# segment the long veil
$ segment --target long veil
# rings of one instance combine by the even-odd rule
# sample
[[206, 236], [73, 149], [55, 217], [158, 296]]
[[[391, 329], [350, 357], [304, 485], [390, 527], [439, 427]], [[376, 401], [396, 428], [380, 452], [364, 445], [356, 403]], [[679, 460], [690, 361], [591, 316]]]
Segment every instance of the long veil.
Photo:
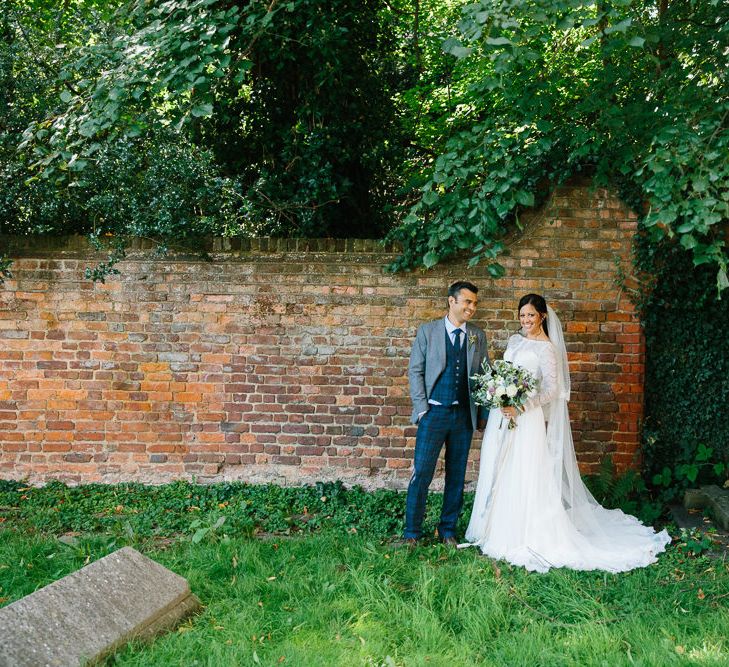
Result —
[[546, 435], [554, 489], [560, 491], [562, 504], [576, 528], [585, 535], [607, 546], [615, 547], [613, 530], [615, 521], [621, 523], [621, 519], [635, 521], [633, 517], [626, 516], [619, 510], [607, 510], [598, 503], [589, 491], [582, 480], [577, 463], [570, 423], [568, 405], [571, 390], [567, 352], [560, 320], [554, 310], [548, 306], [547, 324], [549, 337], [556, 350], [558, 393], [548, 406], [544, 406], [545, 415], [548, 421]]
[[556, 483], [556, 488], [561, 488], [561, 497], [563, 505], [573, 521], [579, 525], [585, 522], [590, 523], [590, 509], [601, 508], [583, 483], [578, 469], [571, 430], [568, 406], [571, 390], [567, 352], [560, 320], [554, 310], [548, 305], [547, 327], [550, 340], [556, 349], [557, 363], [557, 377], [558, 391], [555, 398], [543, 409], [547, 420], [547, 441], [552, 469], [552, 478]]

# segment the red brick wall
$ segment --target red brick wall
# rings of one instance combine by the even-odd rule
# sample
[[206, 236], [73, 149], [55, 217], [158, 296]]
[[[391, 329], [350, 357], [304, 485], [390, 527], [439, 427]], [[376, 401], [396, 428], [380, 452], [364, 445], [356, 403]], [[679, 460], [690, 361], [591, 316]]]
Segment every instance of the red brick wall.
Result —
[[[573, 384], [572, 415], [576, 448], [584, 471], [610, 452], [622, 466], [629, 465], [637, 446], [642, 405], [643, 345], [639, 326], [629, 302], [616, 286], [616, 256], [628, 267], [635, 216], [607, 192], [574, 186], [557, 190], [545, 208], [524, 218], [525, 232], [510, 241], [506, 277], [493, 282], [482, 266], [469, 271], [462, 261], [429, 271], [391, 276], [381, 268], [393, 255], [369, 240], [254, 240], [234, 249], [220, 241], [212, 263], [184, 257], [157, 259], [147, 250], [133, 251], [106, 285], [85, 281], [82, 271], [95, 260], [82, 239], [2, 239], [16, 261], [0, 295], [0, 477], [40, 483], [55, 477], [71, 482], [166, 481], [181, 478], [307, 483], [334, 478], [371, 487], [404, 487], [409, 479], [415, 429], [408, 422], [410, 410], [407, 382], [409, 348], [419, 323], [444, 314], [445, 288], [454, 279], [469, 278], [481, 287], [477, 322], [488, 334], [492, 357], [500, 357], [509, 335], [517, 330], [515, 307], [519, 297], [530, 290], [544, 294], [565, 321]], [[480, 445], [475, 438], [469, 479], [475, 479]]]

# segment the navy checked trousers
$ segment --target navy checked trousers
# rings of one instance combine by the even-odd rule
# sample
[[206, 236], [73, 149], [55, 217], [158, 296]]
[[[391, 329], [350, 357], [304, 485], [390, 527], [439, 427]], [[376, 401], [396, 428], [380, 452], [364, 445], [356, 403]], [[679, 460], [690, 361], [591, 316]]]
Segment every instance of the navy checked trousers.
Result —
[[414, 471], [409, 484], [407, 496], [404, 538], [420, 538], [422, 534], [422, 525], [425, 512], [428, 490], [433, 477], [440, 451], [445, 443], [445, 480], [442, 511], [438, 528], [438, 534], [441, 539], [455, 536], [456, 526], [463, 504], [463, 491], [466, 467], [473, 431], [469, 405], [444, 406], [430, 405], [427, 413], [419, 420], [414, 453]]

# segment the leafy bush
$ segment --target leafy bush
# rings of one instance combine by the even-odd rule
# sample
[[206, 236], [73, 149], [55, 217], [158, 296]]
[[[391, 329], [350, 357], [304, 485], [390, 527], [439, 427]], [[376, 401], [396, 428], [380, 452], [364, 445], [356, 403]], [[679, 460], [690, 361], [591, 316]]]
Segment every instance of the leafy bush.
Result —
[[686, 487], [708, 483], [724, 484], [729, 468], [729, 422], [726, 418], [726, 407], [729, 403], [729, 357], [726, 346], [726, 324], [729, 320], [729, 299], [716, 299], [715, 272], [706, 266], [694, 267], [690, 256], [676, 243], [667, 242], [654, 247], [640, 235], [637, 241], [636, 263], [638, 270], [656, 278], [647, 282], [638, 299], [646, 340], [645, 411], [642, 448], [644, 474], [661, 499], [667, 502], [678, 498]]
[[[392, 268], [428, 267], [464, 251], [498, 277], [504, 237], [518, 227], [520, 210], [536, 204], [564, 178], [586, 174], [598, 184], [632, 191], [653, 242], [676, 236], [697, 261], [713, 266], [719, 291], [728, 286], [726, 244], [720, 229], [729, 214], [729, 178], [725, 50], [729, 29], [728, 4], [715, 0], [675, 3], [648, 1], [598, 3], [581, 0], [497, 0], [459, 4], [444, 0], [350, 0], [225, 3], [214, 0], [93, 0], [59, 3], [46, 0], [5, 0], [0, 26], [0, 232], [64, 233], [93, 230], [121, 237], [148, 236], [165, 243], [192, 241], [202, 231], [233, 235], [382, 237], [388, 233], [404, 250]], [[119, 167], [120, 193], [105, 177]]]
[[222, 175], [211, 153], [167, 132], [160, 131], [157, 135], [135, 140], [122, 139], [99, 146], [93, 161], [84, 167], [83, 174], [59, 197], [56, 183], [42, 179], [27, 181], [22, 177], [22, 166], [12, 163], [4, 165], [0, 173], [5, 185], [0, 191], [0, 219], [5, 220], [4, 231], [11, 233], [88, 233], [114, 231], [132, 236], [153, 238], [182, 244], [208, 234], [235, 235], [246, 227], [246, 221], [237, 215], [241, 196], [240, 187], [235, 180]]
[[317, 0], [220, 4], [217, 0], [173, 0], [166, 2], [92, 0], [88, 3], [52, 3], [42, 0], [9, 0], [9, 11], [0, 15], [0, 103], [0, 142], [0, 233], [93, 233], [156, 239], [163, 246], [176, 243], [193, 247], [200, 234], [231, 236], [381, 236], [390, 223], [385, 213], [398, 181], [394, 168], [400, 158], [399, 124], [392, 95], [400, 81], [395, 77], [397, 54], [386, 6], [379, 0], [331, 0], [325, 8]]
[[578, 0], [527, 1], [497, 0], [463, 4], [459, 35], [445, 40], [442, 48], [461, 61], [443, 122], [451, 129], [434, 148], [436, 156], [421, 169], [420, 198], [390, 237], [404, 244], [404, 254], [393, 268], [429, 267], [460, 252], [471, 256], [472, 263], [484, 260], [494, 276], [504, 272], [495, 260], [504, 249], [503, 237], [518, 224], [520, 210], [539, 201], [554, 185], [571, 176], [587, 175], [598, 185], [638, 191], [638, 208], [654, 243], [676, 236], [695, 261], [711, 265], [719, 291], [728, 288], [726, 244], [721, 225], [729, 218], [729, 128], [726, 123], [729, 107], [724, 60], [729, 31], [729, 5], [718, 1], [674, 3], [645, 0], [626, 2], [597, 2]]
[[584, 477], [585, 484], [598, 502], [606, 508], [617, 508], [627, 513], [639, 517], [645, 524], [654, 524], [664, 511], [664, 507], [660, 503], [653, 501], [647, 487], [639, 471], [631, 468], [622, 473], [617, 472], [610, 456], [606, 456], [601, 462], [598, 473]]

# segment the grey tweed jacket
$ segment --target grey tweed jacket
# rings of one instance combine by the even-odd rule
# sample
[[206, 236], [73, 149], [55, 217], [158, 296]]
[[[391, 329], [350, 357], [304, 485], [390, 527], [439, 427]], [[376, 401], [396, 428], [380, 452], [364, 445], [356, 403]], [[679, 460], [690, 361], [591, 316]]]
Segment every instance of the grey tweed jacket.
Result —
[[[411, 400], [413, 405], [411, 423], [417, 423], [419, 414], [429, 410], [428, 400], [438, 378], [446, 367], [445, 328], [444, 317], [424, 324], [419, 327], [411, 351], [408, 373]], [[482, 360], [489, 360], [486, 335], [483, 330], [467, 322], [466, 328], [467, 360], [467, 371], [469, 378], [474, 374], [480, 372]], [[487, 415], [487, 410], [476, 405], [471, 396], [470, 403], [470, 410], [474, 431], [480, 415], [484, 419]], [[471, 385], [469, 381], [469, 398], [471, 395]]]

